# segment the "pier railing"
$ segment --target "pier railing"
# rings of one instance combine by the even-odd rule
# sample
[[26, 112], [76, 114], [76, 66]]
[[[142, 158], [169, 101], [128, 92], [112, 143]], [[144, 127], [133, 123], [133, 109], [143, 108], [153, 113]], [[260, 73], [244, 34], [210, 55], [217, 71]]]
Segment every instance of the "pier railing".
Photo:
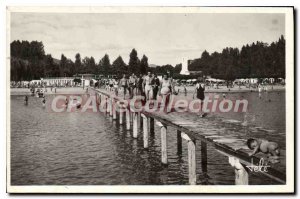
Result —
[[[177, 153], [182, 154], [182, 139], [187, 140], [188, 156], [188, 162], [189, 184], [195, 185], [197, 180], [196, 163], [196, 144], [200, 144], [201, 152], [200, 150], [201, 155], [202, 169], [207, 170], [207, 144], [209, 144], [218, 152], [228, 157], [228, 162], [233, 168], [235, 172], [235, 185], [249, 185], [249, 169], [245, 168], [260, 164], [261, 158], [257, 156], [248, 156], [249, 152], [243, 147], [232, 147], [232, 145], [246, 145], [239, 140], [231, 140], [230, 144], [225, 142], [226, 143], [217, 142], [204, 132], [196, 131], [198, 124], [185, 124], [184, 121], [179, 122], [175, 122], [172, 117], [163, 117], [163, 115], [151, 112], [141, 111], [143, 112], [134, 111], [125, 105], [120, 98], [110, 94], [109, 92], [94, 89], [98, 103], [104, 104], [106, 114], [107, 113], [115, 120], [119, 119], [120, 124], [126, 123], [126, 130], [133, 130], [133, 138], [137, 138], [139, 133], [138, 129], [140, 128], [143, 133], [143, 144], [144, 148], [149, 148], [149, 134], [154, 132], [155, 123], [160, 128], [161, 142], [161, 162], [164, 164], [168, 164], [167, 142], [167, 131], [168, 127], [172, 127], [176, 129], [177, 139]], [[269, 167], [266, 172], [258, 172], [282, 184], [286, 184], [286, 177], [285, 173], [273, 167]], [[116, 117], [118, 113], [120, 117]], [[225, 134], [223, 139], [226, 139]]]

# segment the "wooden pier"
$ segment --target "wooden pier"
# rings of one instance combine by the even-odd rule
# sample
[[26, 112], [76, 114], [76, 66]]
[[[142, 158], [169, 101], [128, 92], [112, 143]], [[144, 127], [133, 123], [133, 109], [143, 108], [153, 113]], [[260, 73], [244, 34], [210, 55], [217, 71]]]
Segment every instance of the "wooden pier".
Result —
[[[209, 120], [200, 120], [194, 113], [183, 112], [179, 114], [175, 112], [166, 114], [167, 113], [155, 112], [135, 112], [127, 105], [122, 102], [122, 98], [111, 95], [110, 93], [104, 90], [93, 89], [98, 103], [104, 105], [106, 112], [115, 120], [119, 119], [119, 124], [126, 124], [126, 129], [133, 131], [133, 138], [137, 138], [139, 133], [138, 129], [140, 128], [143, 135], [143, 144], [144, 148], [149, 148], [149, 134], [153, 133], [155, 124], [159, 127], [161, 138], [161, 160], [162, 164], [168, 164], [167, 138], [168, 134], [175, 132], [168, 132], [168, 127], [172, 127], [176, 129], [175, 133], [177, 134], [177, 153], [182, 154], [182, 139], [187, 140], [188, 156], [188, 162], [189, 184], [196, 185], [197, 180], [196, 163], [196, 153], [201, 153], [201, 158], [202, 170], [207, 171], [207, 146], [208, 144], [214, 148], [216, 152], [220, 153], [228, 157], [228, 164], [231, 165], [235, 172], [235, 185], [249, 185], [249, 166], [258, 165], [262, 157], [259, 154], [251, 157], [247, 154], [251, 152], [246, 145], [245, 140], [240, 137], [240, 134], [236, 134], [233, 132], [227, 135], [216, 130], [216, 124]], [[259, 175], [264, 175], [276, 181], [280, 184], [286, 184], [286, 177], [284, 169], [285, 165], [280, 164], [279, 166], [274, 166], [268, 167], [268, 172], [259, 172]], [[196, 145], [201, 145], [201, 151], [196, 151]], [[116, 116], [119, 112], [119, 117]]]

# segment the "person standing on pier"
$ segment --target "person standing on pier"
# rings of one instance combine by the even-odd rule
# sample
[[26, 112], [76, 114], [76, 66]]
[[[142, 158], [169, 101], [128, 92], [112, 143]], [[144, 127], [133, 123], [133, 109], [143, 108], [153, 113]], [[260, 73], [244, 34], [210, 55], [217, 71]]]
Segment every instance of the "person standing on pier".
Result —
[[134, 90], [136, 86], [136, 77], [134, 73], [129, 77], [128, 84], [129, 82], [129, 91], [130, 99], [132, 99], [134, 94]]
[[136, 88], [137, 92], [136, 90], [136, 95], [138, 95], [142, 96], [143, 94], [143, 89], [144, 91], [143, 84], [144, 79], [142, 74], [139, 74], [141, 75], [137, 78], [136, 83]]
[[119, 87], [118, 84], [119, 84], [117, 80], [115, 79], [114, 78], [113, 88], [115, 96], [118, 96], [118, 91]]
[[170, 80], [166, 74], [163, 77], [162, 82], [161, 80], [160, 95], [162, 95], [162, 103], [161, 101], [162, 107], [163, 107], [165, 111], [167, 111], [168, 103], [169, 105], [170, 97], [171, 93], [172, 85], [170, 81]]
[[124, 74], [122, 79], [120, 80], [120, 84], [123, 89], [123, 95], [124, 95], [123, 99], [125, 99], [126, 91], [126, 90], [128, 86], [128, 81], [125, 74]]
[[154, 78], [152, 83], [153, 87], [153, 99], [156, 100], [157, 98], [158, 93], [160, 85], [160, 81], [155, 73]]
[[[198, 79], [193, 95], [193, 100], [194, 98], [195, 92], [196, 94], [197, 99], [200, 99], [201, 101], [200, 106], [200, 110], [202, 113], [203, 107], [203, 101], [205, 97], [204, 93], [205, 89], [205, 87], [203, 83], [202, 85]], [[207, 114], [203, 113], [199, 116], [202, 117], [203, 117]]]
[[146, 97], [147, 102], [148, 100], [152, 99], [153, 95], [153, 89], [152, 85], [153, 79], [151, 72], [148, 72], [148, 74], [144, 79], [143, 86], [144, 84], [144, 90]]

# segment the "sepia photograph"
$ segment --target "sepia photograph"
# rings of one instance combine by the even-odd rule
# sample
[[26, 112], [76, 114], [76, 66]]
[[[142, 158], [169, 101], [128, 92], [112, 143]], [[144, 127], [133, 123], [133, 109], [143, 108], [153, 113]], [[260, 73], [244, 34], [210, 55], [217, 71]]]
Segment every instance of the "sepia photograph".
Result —
[[7, 104], [7, 193], [294, 193], [294, 135], [294, 7], [36, 7], [8, 6], [7, 11], [6, 93]]

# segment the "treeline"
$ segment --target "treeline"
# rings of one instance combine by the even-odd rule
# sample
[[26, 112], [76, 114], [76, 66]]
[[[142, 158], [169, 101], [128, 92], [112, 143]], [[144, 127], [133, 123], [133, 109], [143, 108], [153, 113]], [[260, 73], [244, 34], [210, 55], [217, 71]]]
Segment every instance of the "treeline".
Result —
[[253, 43], [250, 45], [244, 45], [240, 50], [237, 48], [225, 48], [221, 53], [215, 52], [210, 54], [206, 51], [203, 52], [201, 58], [192, 60], [188, 67], [189, 71], [202, 71], [204, 75], [210, 75], [215, 78], [230, 80], [238, 78], [247, 78], [251, 77], [255, 78], [272, 77], [280, 77], [285, 78], [285, 40], [282, 35], [277, 42], [272, 42], [269, 46], [267, 43], [259, 42]]
[[168, 74], [180, 73], [181, 69], [181, 64], [174, 67], [170, 65], [158, 66], [154, 68], [150, 68], [148, 62], [148, 57], [144, 54], [140, 60], [137, 52], [134, 48], [129, 55], [130, 59], [128, 64], [126, 64], [121, 56], [119, 56], [111, 63], [109, 55], [105, 54], [101, 60], [97, 63], [93, 57], [87, 57], [81, 58], [81, 56], [78, 52], [75, 56], [75, 60], [74, 62], [63, 54], [61, 56], [60, 60], [55, 59], [49, 54], [45, 54], [43, 43], [35, 41], [30, 42], [26, 41], [13, 41], [11, 44], [11, 80], [16, 81], [38, 79], [42, 77], [56, 77], [73, 76], [79, 74], [91, 74], [108, 76], [106, 75], [116, 75], [120, 77], [124, 74], [128, 75], [133, 73], [138, 74], [145, 74], [149, 71], [159, 74], [170, 73]]
[[[182, 67], [181, 63], [174, 66], [168, 64], [163, 66], [149, 67], [148, 58], [145, 54], [140, 59], [136, 50], [133, 48], [129, 55], [129, 61], [127, 65], [121, 56], [117, 57], [112, 63], [107, 53], [98, 63], [93, 57], [84, 57], [83, 59], [79, 53], [76, 54], [74, 62], [63, 54], [61, 55], [60, 60], [54, 58], [49, 54], [45, 54], [43, 42], [33, 41], [32, 42], [16, 40], [11, 43], [11, 80], [16, 81], [29, 80], [38, 79], [42, 77], [54, 77], [75, 76], [78, 74], [86, 74], [86, 73], [98, 75], [116, 75], [120, 77], [124, 74], [145, 74], [150, 71], [159, 75], [168, 73], [173, 76], [179, 76]], [[269, 45], [262, 42], [257, 42], [250, 45], [243, 46], [241, 50], [237, 48], [225, 48], [221, 53], [217, 52], [210, 54], [206, 51], [203, 52], [201, 58], [190, 61], [188, 68], [191, 71], [202, 71], [204, 75], [222, 79], [231, 80], [238, 78], [247, 78], [251, 77], [255, 78], [266, 77], [285, 77], [285, 40], [282, 35], [278, 41], [274, 42]]]

